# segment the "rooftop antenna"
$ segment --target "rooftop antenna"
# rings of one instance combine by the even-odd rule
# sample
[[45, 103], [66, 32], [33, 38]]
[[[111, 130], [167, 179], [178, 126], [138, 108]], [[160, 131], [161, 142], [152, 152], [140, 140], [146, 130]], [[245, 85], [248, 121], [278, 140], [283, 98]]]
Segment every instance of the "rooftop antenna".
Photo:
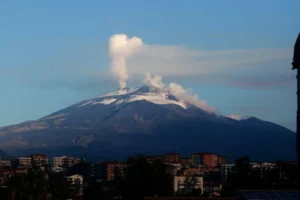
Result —
[[[299, 81], [300, 75], [300, 70], [299, 72], [300, 64], [300, 32], [295, 43], [294, 50], [293, 60], [292, 65], [293, 66], [292, 69], [297, 69], [297, 76], [296, 74], [297, 82], [297, 119], [296, 138], [297, 164], [297, 172], [298, 186], [300, 183], [300, 109], [299, 111], [300, 103], [300, 79]], [[300, 191], [298, 188], [298, 199], [300, 200]]]

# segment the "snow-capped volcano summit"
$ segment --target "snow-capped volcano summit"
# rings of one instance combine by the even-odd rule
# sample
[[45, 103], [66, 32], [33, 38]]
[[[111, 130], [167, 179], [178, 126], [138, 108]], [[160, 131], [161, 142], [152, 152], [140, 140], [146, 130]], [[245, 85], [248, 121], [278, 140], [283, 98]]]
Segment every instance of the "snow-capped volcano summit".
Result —
[[125, 89], [117, 90], [116, 92], [103, 95], [99, 98], [96, 98], [84, 101], [79, 104], [78, 107], [95, 105], [98, 104], [102, 104], [106, 105], [110, 104], [115, 105], [128, 103], [136, 101], [144, 100], [155, 104], [172, 104], [177, 105], [185, 109], [186, 109], [188, 104], [183, 102], [183, 101], [178, 100], [175, 96], [171, 95], [167, 88], [160, 88], [152, 86], [148, 86], [144, 85], [143, 87], [132, 89]]
[[246, 115], [242, 116], [231, 114], [232, 115], [227, 115], [226, 117], [239, 121], [246, 120], [252, 117]]

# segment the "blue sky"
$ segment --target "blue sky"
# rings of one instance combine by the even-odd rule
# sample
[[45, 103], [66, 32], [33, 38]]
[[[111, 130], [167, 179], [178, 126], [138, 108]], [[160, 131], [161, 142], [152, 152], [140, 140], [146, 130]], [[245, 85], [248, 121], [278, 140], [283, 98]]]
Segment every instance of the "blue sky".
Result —
[[[219, 109], [222, 114], [251, 115], [280, 124], [295, 131], [296, 101], [296, 80], [290, 64], [292, 60], [292, 49], [300, 28], [294, 22], [300, 18], [299, 8], [300, 4], [298, 0], [283, 1], [279, 0], [240, 0], [211, 0], [207, 1], [191, 0], [160, 0], [144, 1], [138, 0], [116, 1], [29, 1], [0, 1], [0, 89], [1, 93], [0, 104], [0, 126], [8, 125], [39, 118], [84, 99], [94, 97], [117, 88], [117, 81], [109, 75], [108, 39], [114, 34], [121, 33], [141, 38], [144, 43], [159, 50], [182, 52], [188, 57], [177, 63], [183, 64], [196, 50], [216, 56], [204, 62], [200, 56], [189, 69], [189, 73], [173, 73], [174, 69], [172, 64], [164, 63], [164, 66], [159, 66], [161, 60], [157, 59], [147, 65], [147, 71], [160, 72], [166, 82], [175, 81], [186, 88], [190, 88], [210, 105]], [[199, 64], [199, 73], [193, 73], [193, 68]], [[138, 85], [132, 74], [131, 85]], [[141, 64], [141, 60], [136, 60], [131, 65]], [[129, 63], [128, 68], [134, 69]]]

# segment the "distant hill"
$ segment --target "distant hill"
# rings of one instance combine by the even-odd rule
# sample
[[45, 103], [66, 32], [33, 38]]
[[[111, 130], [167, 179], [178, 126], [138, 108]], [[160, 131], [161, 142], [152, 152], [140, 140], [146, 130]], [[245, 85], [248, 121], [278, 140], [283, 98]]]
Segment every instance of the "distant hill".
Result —
[[0, 150], [0, 158], [8, 157], [8, 154], [3, 151]]

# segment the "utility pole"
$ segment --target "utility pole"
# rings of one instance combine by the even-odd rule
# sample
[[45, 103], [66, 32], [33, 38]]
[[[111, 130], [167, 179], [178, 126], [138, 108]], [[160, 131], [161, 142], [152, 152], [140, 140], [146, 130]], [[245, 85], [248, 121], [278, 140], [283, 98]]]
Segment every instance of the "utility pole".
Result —
[[[293, 66], [292, 70], [297, 69], [297, 77], [296, 75], [297, 81], [297, 119], [296, 138], [297, 164], [297, 172], [298, 186], [300, 183], [300, 79], [300, 55], [300, 32], [299, 34], [294, 47], [294, 53], [292, 65]], [[300, 191], [298, 188], [298, 199], [300, 200]]]

